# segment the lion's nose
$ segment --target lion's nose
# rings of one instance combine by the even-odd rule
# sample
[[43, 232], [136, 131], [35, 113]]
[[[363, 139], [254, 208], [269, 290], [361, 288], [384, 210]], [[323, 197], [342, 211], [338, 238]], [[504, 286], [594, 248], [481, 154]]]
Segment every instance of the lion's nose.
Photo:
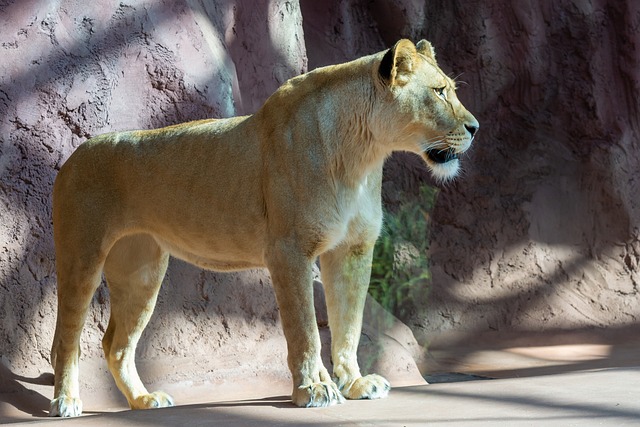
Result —
[[466, 124], [464, 125], [466, 129], [470, 134], [472, 138], [473, 138], [479, 127], [480, 126], [476, 123], [477, 124]]

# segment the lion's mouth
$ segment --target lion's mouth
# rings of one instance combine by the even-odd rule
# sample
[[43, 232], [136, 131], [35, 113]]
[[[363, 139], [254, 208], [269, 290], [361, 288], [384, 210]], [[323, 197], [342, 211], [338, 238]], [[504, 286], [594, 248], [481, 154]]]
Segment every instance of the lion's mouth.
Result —
[[458, 158], [458, 154], [451, 149], [440, 150], [436, 149], [431, 149], [426, 151], [428, 158], [434, 162], [439, 164], [443, 164]]

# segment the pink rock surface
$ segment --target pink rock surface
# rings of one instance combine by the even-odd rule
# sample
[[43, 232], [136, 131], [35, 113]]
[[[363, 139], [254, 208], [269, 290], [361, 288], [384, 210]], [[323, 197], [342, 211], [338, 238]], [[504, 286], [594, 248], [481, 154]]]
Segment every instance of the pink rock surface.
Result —
[[[114, 130], [150, 128], [206, 117], [223, 117], [254, 112], [279, 85], [308, 68], [300, 5], [287, 1], [257, 2], [131, 1], [118, 3], [62, 1], [54, 7], [41, 2], [4, 2], [0, 9], [1, 45], [0, 86], [0, 217], [0, 309], [3, 321], [0, 331], [0, 352], [3, 364], [13, 373], [35, 376], [49, 371], [49, 353], [55, 321], [56, 283], [49, 194], [58, 168], [80, 143], [94, 135]], [[274, 381], [289, 384], [285, 344], [280, 327], [279, 314], [267, 272], [262, 270], [225, 274], [202, 271], [179, 261], [172, 261], [153, 317], [137, 350], [145, 381], [152, 383], [192, 381], [220, 384], [267, 385]], [[102, 285], [92, 304], [82, 341], [83, 360], [91, 367], [80, 374], [84, 390], [114, 389], [102, 359], [100, 341], [109, 317], [108, 290]], [[397, 384], [422, 382], [412, 356], [400, 346], [394, 353], [400, 364], [383, 363], [382, 367]], [[377, 330], [364, 341], [363, 356], [371, 367], [379, 365], [378, 335], [384, 336], [385, 330]], [[411, 332], [405, 328], [403, 341], [417, 347]], [[380, 310], [375, 315], [391, 325], [396, 321]], [[323, 333], [328, 348], [329, 334]]]
[[417, 335], [427, 335], [433, 330], [515, 330], [582, 329], [636, 325], [640, 319], [640, 175], [640, 66], [640, 3], [629, 1], [607, 1], [588, 3], [573, 1], [542, 2], [528, 5], [488, 2], [477, 3], [472, 18], [464, 16], [467, 2], [430, 1], [427, 36], [438, 41], [439, 59], [465, 82], [459, 91], [471, 110], [477, 112], [484, 127], [466, 166], [464, 178], [443, 188], [436, 205], [432, 235], [433, 288], [428, 302], [413, 314], [408, 322], [425, 326], [416, 329]]
[[[316, 66], [343, 61], [384, 49], [403, 36], [431, 39], [443, 68], [460, 77], [460, 98], [479, 119], [482, 127], [473, 151], [463, 161], [464, 175], [441, 188], [432, 218], [432, 282], [416, 290], [401, 318], [411, 329], [370, 305], [362, 346], [364, 365], [383, 371], [401, 384], [420, 380], [415, 365], [433, 334], [454, 330], [472, 336], [479, 331], [573, 329], [637, 325], [640, 317], [640, 134], [638, 101], [640, 93], [640, 6], [632, 0], [587, 3], [567, 0], [523, 5], [504, 0], [491, 2], [383, 0], [346, 2], [334, 1], [209, 2], [156, 0], [43, 2], [9, 0], [0, 3], [0, 362], [14, 374], [33, 376], [49, 371], [49, 352], [55, 320], [55, 264], [51, 229], [50, 194], [56, 171], [77, 146], [93, 135], [114, 130], [156, 127], [204, 117], [223, 117], [254, 112], [283, 81]], [[202, 381], [217, 384], [287, 381], [285, 346], [269, 278], [265, 270], [219, 275], [172, 260], [154, 315], [141, 341], [138, 355], [144, 366], [143, 378], [152, 382]], [[104, 370], [81, 372], [84, 389], [114, 389], [101, 361], [100, 341], [109, 315], [108, 292], [103, 285], [94, 299], [82, 340], [83, 361]], [[388, 164], [384, 199], [393, 206], [397, 191], [414, 191], [421, 184], [432, 184], [417, 158], [397, 154]]]

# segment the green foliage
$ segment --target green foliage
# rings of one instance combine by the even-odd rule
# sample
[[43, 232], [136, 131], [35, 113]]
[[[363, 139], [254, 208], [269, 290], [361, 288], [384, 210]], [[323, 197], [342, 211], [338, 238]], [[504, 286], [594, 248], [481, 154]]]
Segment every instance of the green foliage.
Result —
[[385, 210], [385, 223], [383, 231], [374, 248], [369, 294], [386, 309], [393, 313], [399, 314], [407, 300], [411, 298], [412, 290], [421, 282], [430, 278], [427, 255], [428, 241], [429, 214], [435, 201], [436, 189], [423, 185], [418, 198], [403, 197], [402, 204], [396, 212]]

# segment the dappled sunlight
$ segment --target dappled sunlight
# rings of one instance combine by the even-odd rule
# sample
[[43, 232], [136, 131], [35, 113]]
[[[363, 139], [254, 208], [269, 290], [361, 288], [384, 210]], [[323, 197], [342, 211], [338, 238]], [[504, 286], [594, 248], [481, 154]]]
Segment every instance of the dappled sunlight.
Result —
[[[374, 369], [384, 353], [387, 368], [412, 379], [420, 374], [455, 373], [505, 379], [392, 390], [390, 401], [352, 402], [323, 411], [294, 409], [283, 395], [290, 393], [285, 343], [270, 280], [265, 270], [218, 275], [172, 260], [154, 315], [138, 349], [143, 380], [168, 388], [185, 407], [156, 412], [129, 412], [107, 370], [100, 343], [109, 315], [109, 293], [103, 284], [94, 297], [82, 338], [82, 391], [92, 415], [70, 424], [174, 425], [187, 419], [195, 424], [259, 425], [344, 424], [450, 425], [612, 422], [634, 424], [640, 417], [635, 389], [622, 387], [638, 379], [640, 352], [640, 245], [638, 79], [639, 3], [607, 1], [583, 7], [574, 1], [532, 3], [520, 8], [507, 1], [467, 3], [461, 0], [433, 0], [425, 7], [406, 0], [369, 2], [144, 0], [124, 2], [25, 2], [10, 0], [0, 6], [0, 312], [0, 423], [29, 420], [45, 415], [52, 392], [49, 355], [56, 313], [55, 265], [51, 221], [51, 191], [58, 169], [78, 146], [94, 135], [115, 130], [156, 127], [207, 117], [223, 117], [254, 112], [281, 83], [316, 66], [337, 63], [387, 48], [401, 37], [430, 38], [447, 73], [469, 81], [459, 90], [460, 98], [482, 122], [472, 149], [461, 159], [462, 175], [443, 186], [422, 220], [402, 220], [418, 230], [417, 240], [393, 240], [388, 233], [379, 241], [390, 246], [387, 267], [373, 281], [372, 292], [383, 305], [368, 303], [361, 366]], [[422, 162], [400, 153], [388, 160], [383, 187], [385, 204], [397, 210], [404, 192], [424, 202], [419, 188], [433, 184]], [[323, 354], [329, 366], [329, 328], [322, 318]]]
[[427, 346], [429, 356], [421, 367], [422, 372], [457, 372], [499, 378], [513, 378], [535, 376], [544, 376], [561, 373], [585, 371], [599, 369], [637, 366], [640, 352], [640, 334], [635, 326], [605, 329], [558, 329], [542, 331], [529, 331], [477, 332], [473, 334], [458, 332], [442, 333]]
[[570, 345], [565, 345], [534, 346], [526, 347], [520, 347], [508, 348], [504, 350], [509, 353], [543, 361], [563, 363], [568, 364], [578, 362], [600, 360], [608, 358], [612, 352], [612, 345], [598, 344], [578, 344]]
[[455, 372], [467, 372], [482, 376], [504, 378], [519, 377], [535, 370], [536, 375], [555, 372], [574, 371], [576, 365], [580, 365], [582, 369], [588, 369], [588, 364], [593, 368], [608, 366], [607, 360], [611, 353], [611, 345], [561, 345], [559, 346], [524, 347], [515, 348], [471, 350], [458, 356], [452, 351], [432, 351], [432, 357], [447, 361], [447, 370]]
[[429, 425], [438, 425], [438, 421], [446, 425], [459, 423], [463, 425], [538, 425], [551, 422], [558, 425], [635, 425], [640, 417], [640, 412], [631, 385], [640, 379], [640, 370], [636, 369], [618, 369], [526, 379], [475, 381], [452, 384], [437, 384], [422, 388], [397, 389], [396, 393], [411, 397], [421, 395], [427, 398], [429, 410], [424, 419], [430, 421]]

